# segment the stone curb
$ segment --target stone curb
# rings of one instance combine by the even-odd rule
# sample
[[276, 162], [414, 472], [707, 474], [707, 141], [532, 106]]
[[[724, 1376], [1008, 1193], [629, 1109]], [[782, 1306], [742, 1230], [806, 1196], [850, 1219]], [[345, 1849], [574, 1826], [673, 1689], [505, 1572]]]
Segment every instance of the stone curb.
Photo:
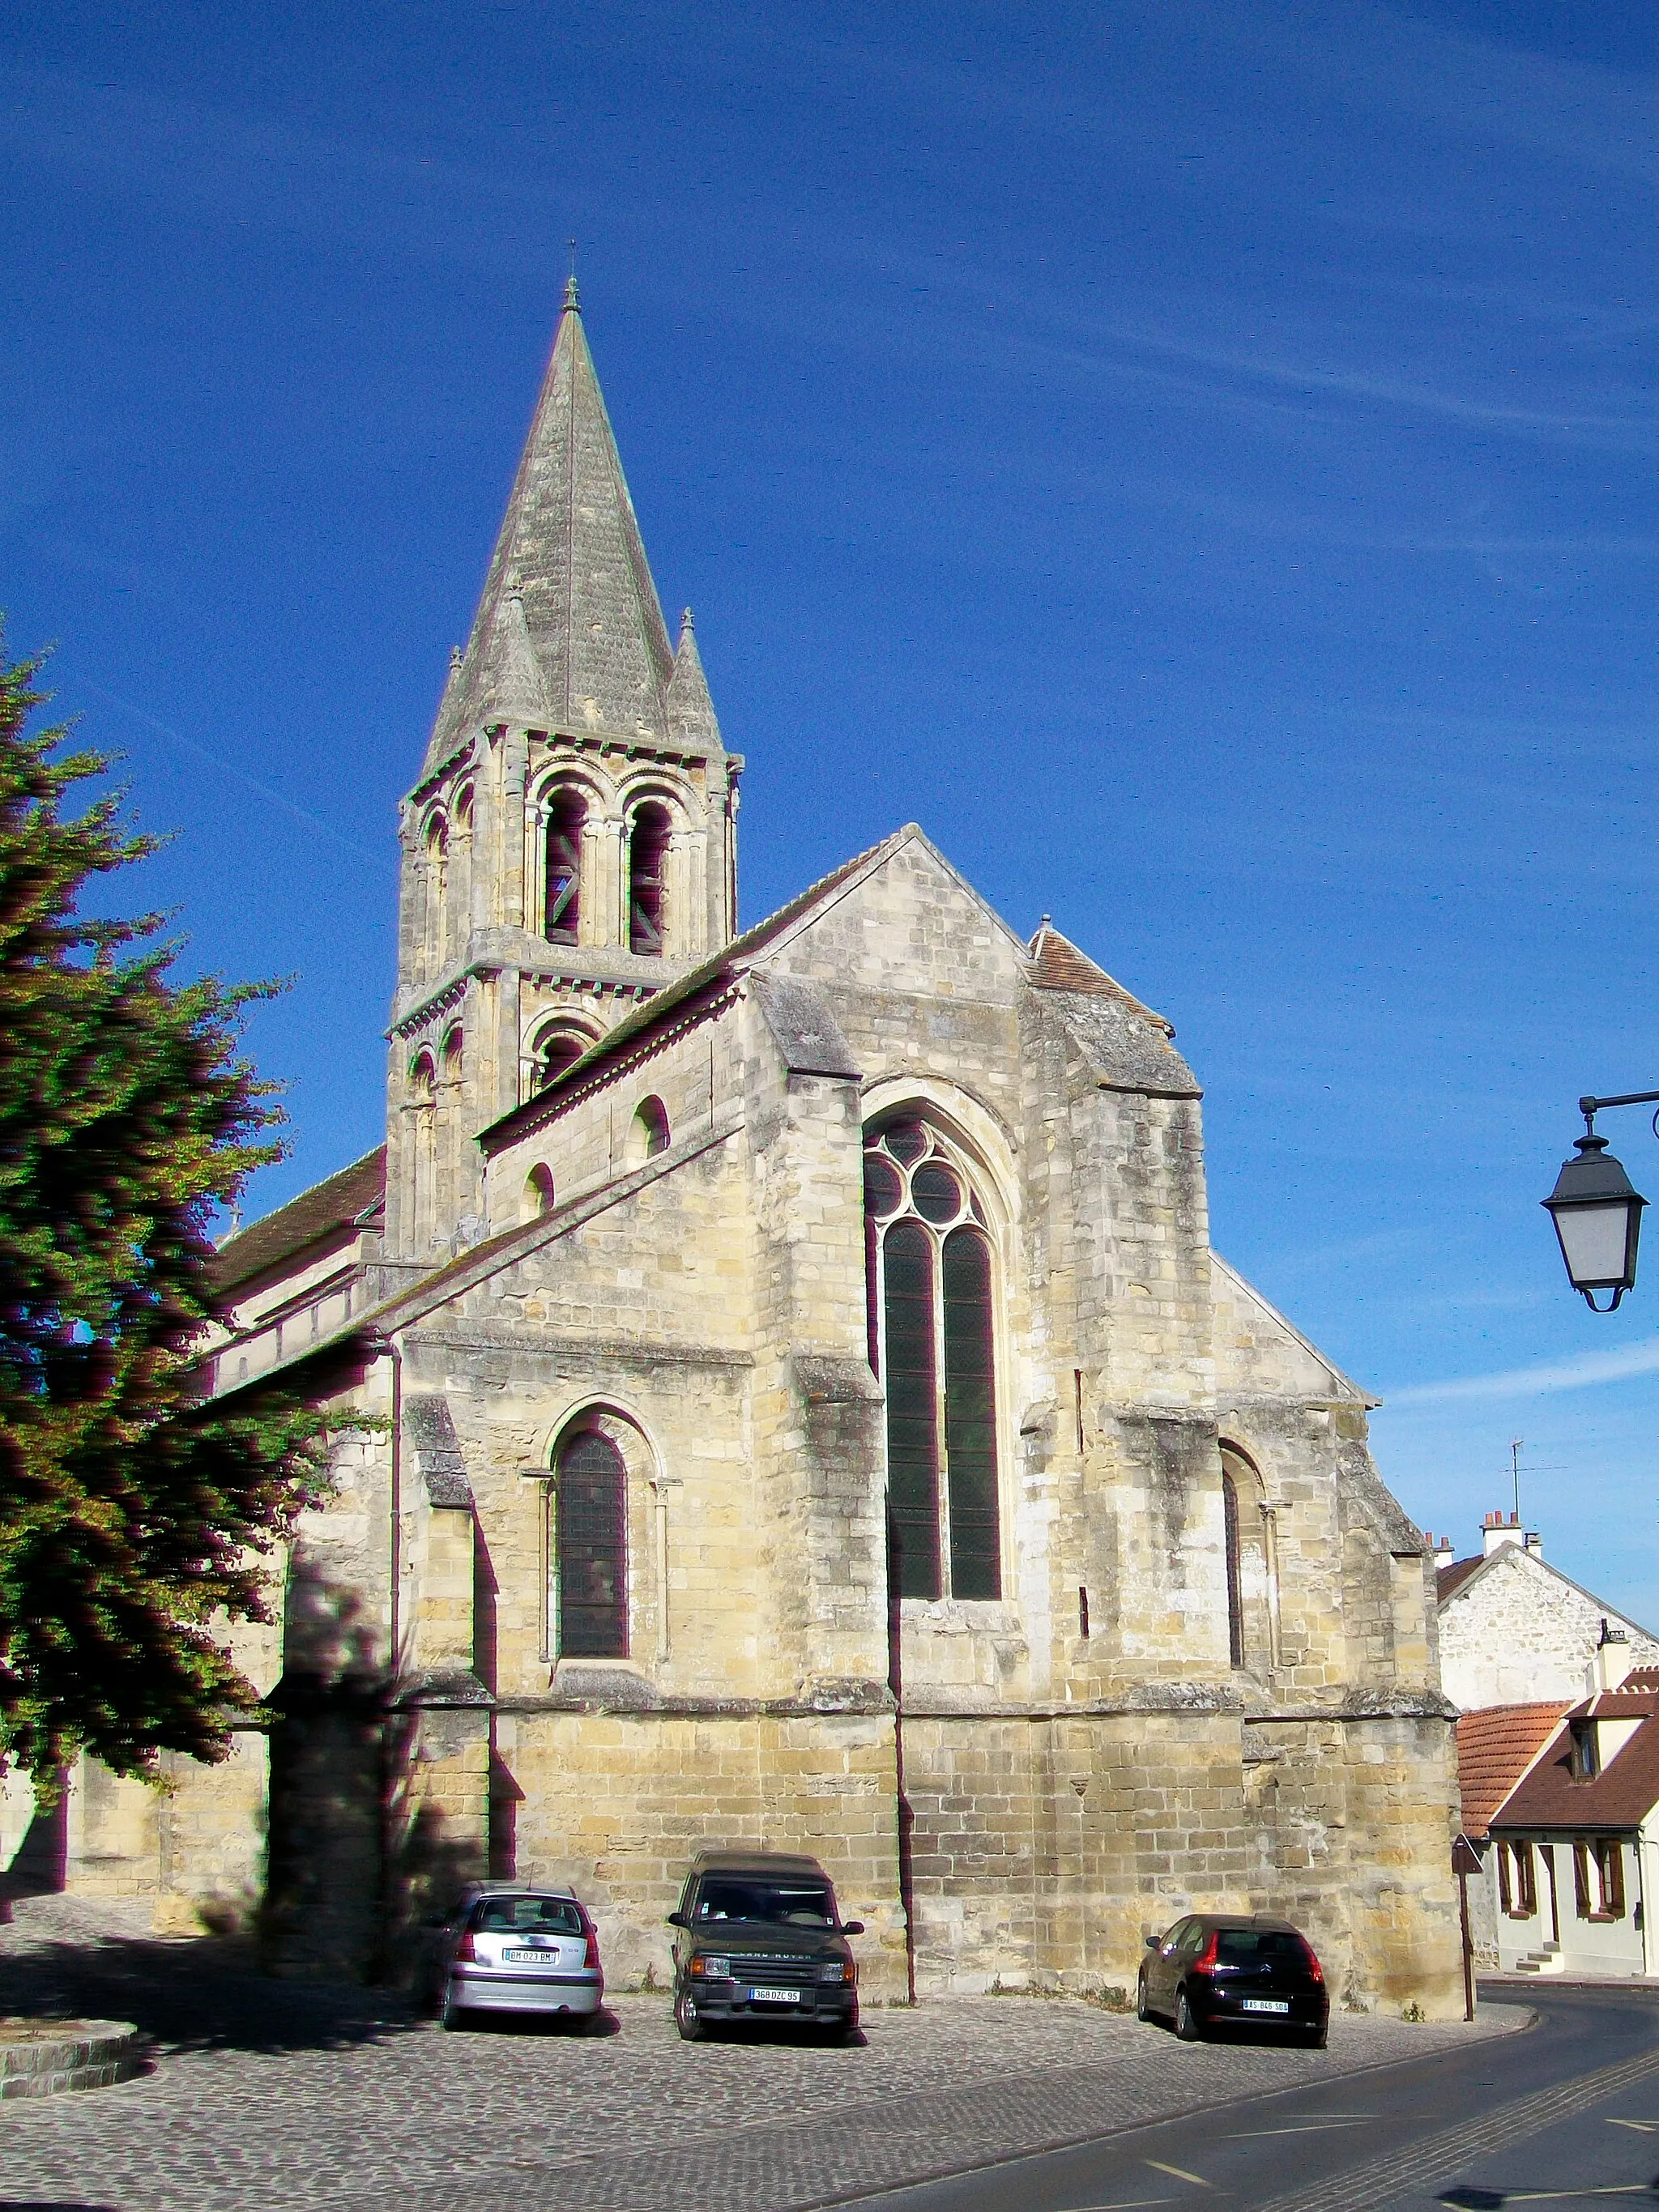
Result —
[[0, 2024], [0, 2101], [109, 2086], [135, 2077], [143, 2063], [143, 2040], [131, 2023], [96, 2020]]

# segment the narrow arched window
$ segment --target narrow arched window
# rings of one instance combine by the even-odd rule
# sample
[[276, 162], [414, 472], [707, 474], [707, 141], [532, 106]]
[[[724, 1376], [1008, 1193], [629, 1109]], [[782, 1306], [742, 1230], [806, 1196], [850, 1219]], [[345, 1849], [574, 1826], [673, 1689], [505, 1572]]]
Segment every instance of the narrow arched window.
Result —
[[665, 893], [664, 889], [665, 861], [671, 826], [666, 809], [653, 803], [640, 806], [635, 816], [629, 845], [629, 947], [636, 955], [659, 956], [664, 949]]
[[556, 1029], [539, 1039], [534, 1050], [532, 1079], [532, 1091], [540, 1091], [576, 1062], [588, 1048], [591, 1040], [583, 1033]]
[[900, 1597], [994, 1600], [1000, 1595], [1000, 1528], [993, 1256], [982, 1206], [972, 1190], [965, 1164], [927, 1124], [913, 1118], [888, 1124], [868, 1139], [865, 1164], [872, 1361], [885, 1387], [890, 1587]]
[[538, 1164], [530, 1171], [526, 1178], [523, 1207], [524, 1218], [528, 1221], [551, 1212], [555, 1202], [555, 1185], [551, 1170], [544, 1164]]
[[1245, 1660], [1241, 1561], [1241, 1533], [1237, 1486], [1231, 1472], [1224, 1468], [1222, 1480], [1230, 1652], [1231, 1664], [1237, 1668], [1243, 1666]]
[[581, 1431], [568, 1438], [559, 1449], [555, 1479], [558, 1654], [562, 1656], [625, 1657], [628, 1653], [626, 1571], [626, 1472], [621, 1454], [611, 1439], [596, 1431]]
[[562, 789], [554, 793], [548, 813], [545, 844], [545, 874], [544, 933], [550, 941], [576, 943], [580, 921], [580, 849], [586, 809], [579, 793]]
[[659, 1098], [650, 1097], [641, 1102], [631, 1121], [627, 1148], [627, 1165], [636, 1166], [667, 1150], [671, 1141], [671, 1129], [665, 1109]]
[[464, 1049], [464, 1031], [458, 1024], [450, 1030], [443, 1038], [441, 1048], [442, 1073], [445, 1082], [459, 1082], [462, 1073]]

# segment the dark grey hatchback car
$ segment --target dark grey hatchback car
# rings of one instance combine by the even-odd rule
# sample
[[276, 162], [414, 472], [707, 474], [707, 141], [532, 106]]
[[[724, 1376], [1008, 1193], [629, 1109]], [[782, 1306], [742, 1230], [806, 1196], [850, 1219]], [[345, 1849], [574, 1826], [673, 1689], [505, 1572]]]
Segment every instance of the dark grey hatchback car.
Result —
[[1323, 2048], [1328, 2027], [1328, 1995], [1319, 1961], [1306, 1938], [1289, 1922], [1262, 1917], [1197, 1915], [1178, 1921], [1161, 1936], [1149, 1936], [1139, 1976], [1137, 2014], [1143, 2021], [1156, 2014], [1170, 2019], [1179, 2037], [1188, 2041], [1218, 2027], [1279, 2029]]
[[830, 1879], [815, 1858], [778, 1853], [726, 1850], [702, 1852], [694, 1862], [670, 1924], [674, 1927], [674, 2013], [678, 2033], [686, 2040], [700, 2040], [711, 2025], [764, 2021], [811, 2027], [836, 2038], [850, 2034], [858, 2022], [857, 1966], [847, 1938], [864, 1932], [862, 1923], [841, 1921]]

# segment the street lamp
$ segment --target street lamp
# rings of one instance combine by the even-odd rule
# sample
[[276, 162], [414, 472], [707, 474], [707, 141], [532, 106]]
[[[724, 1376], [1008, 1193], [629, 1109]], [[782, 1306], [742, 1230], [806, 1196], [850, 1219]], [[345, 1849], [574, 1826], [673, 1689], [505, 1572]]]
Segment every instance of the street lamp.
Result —
[[[1574, 1141], [1576, 1156], [1564, 1163], [1551, 1195], [1541, 1203], [1551, 1212], [1569, 1279], [1595, 1312], [1613, 1311], [1635, 1281], [1641, 1212], [1647, 1202], [1633, 1188], [1621, 1163], [1607, 1151], [1607, 1139], [1595, 1133], [1594, 1115], [1605, 1109], [1659, 1101], [1659, 1091], [1601, 1098], [1583, 1097], [1578, 1106], [1585, 1119], [1586, 1134]], [[1611, 1291], [1607, 1305], [1596, 1306], [1597, 1291]], [[1659, 1114], [1655, 1116], [1655, 1133], [1659, 1137]]]

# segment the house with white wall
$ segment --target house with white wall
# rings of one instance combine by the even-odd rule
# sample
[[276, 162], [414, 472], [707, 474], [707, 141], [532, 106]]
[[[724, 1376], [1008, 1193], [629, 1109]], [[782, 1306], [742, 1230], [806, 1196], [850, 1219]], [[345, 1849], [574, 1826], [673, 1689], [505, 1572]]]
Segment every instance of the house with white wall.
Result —
[[1632, 1667], [1659, 1666], [1659, 1638], [1547, 1563], [1540, 1534], [1500, 1511], [1486, 1515], [1480, 1552], [1461, 1560], [1444, 1540], [1435, 1550], [1438, 1640], [1442, 1684], [1445, 1693], [1462, 1711], [1553, 1700], [1576, 1701], [1587, 1694], [1587, 1672], [1601, 1642], [1603, 1625], [1623, 1634]]
[[1659, 1974], [1659, 1941], [1652, 1920], [1659, 1893], [1659, 1668], [1630, 1669], [1628, 1644], [1609, 1626], [1594, 1665], [1596, 1687], [1567, 1711], [1550, 1742], [1491, 1819], [1488, 1873], [1494, 1887], [1499, 1971], [1620, 1977]]

